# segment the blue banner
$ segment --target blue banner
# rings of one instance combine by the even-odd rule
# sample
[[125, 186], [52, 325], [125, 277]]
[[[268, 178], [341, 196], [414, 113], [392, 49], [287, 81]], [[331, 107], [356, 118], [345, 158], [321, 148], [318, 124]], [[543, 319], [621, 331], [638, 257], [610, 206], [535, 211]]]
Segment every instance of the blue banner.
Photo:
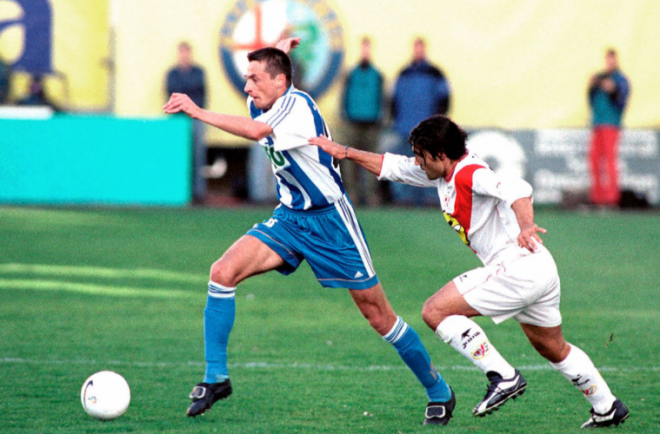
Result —
[[13, 68], [33, 74], [44, 74], [52, 72], [52, 37], [53, 17], [51, 3], [47, 0], [7, 0], [18, 5], [22, 11], [22, 17], [0, 21], [0, 34], [13, 26], [21, 26], [24, 31], [24, 38], [22, 54], [13, 64]]

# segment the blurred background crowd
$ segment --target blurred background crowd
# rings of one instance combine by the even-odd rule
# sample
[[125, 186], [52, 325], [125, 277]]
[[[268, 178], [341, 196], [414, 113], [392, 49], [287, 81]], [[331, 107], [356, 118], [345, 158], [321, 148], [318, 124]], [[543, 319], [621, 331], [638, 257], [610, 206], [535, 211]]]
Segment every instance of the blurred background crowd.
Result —
[[[420, 120], [437, 113], [448, 115], [471, 132], [471, 146], [497, 169], [513, 171], [533, 183], [540, 203], [594, 207], [646, 206], [660, 203], [660, 154], [657, 147], [660, 124], [660, 89], [654, 82], [660, 69], [655, 24], [660, 17], [660, 4], [641, 0], [567, 1], [548, 2], [515, 0], [486, 2], [420, 1], [413, 4], [339, 0], [235, 0], [182, 2], [174, 0], [97, 0], [6, 0], [0, 2], [0, 153], [0, 181], [10, 186], [0, 198], [3, 203], [142, 203], [159, 205], [262, 203], [277, 200], [267, 157], [258, 146], [184, 119], [173, 120], [185, 134], [156, 137], [149, 128], [127, 140], [120, 130], [132, 131], [131, 119], [145, 124], [170, 122], [159, 109], [173, 91], [186, 93], [201, 107], [220, 112], [247, 116], [242, 83], [247, 51], [274, 44], [283, 36], [301, 36], [303, 44], [292, 53], [295, 86], [310, 93], [317, 101], [335, 140], [361, 149], [412, 155], [406, 140], [409, 132]], [[69, 156], [52, 164], [74, 174], [78, 166], [94, 164], [108, 168], [83, 172], [122, 179], [129, 190], [158, 185], [158, 178], [182, 176], [182, 194], [175, 198], [125, 197], [108, 182], [99, 190], [59, 196], [39, 190], [44, 179], [24, 174], [41, 161], [52, 161], [55, 147], [72, 146], [71, 154], [109, 141], [97, 154], [78, 159]], [[352, 201], [361, 206], [397, 205], [424, 206], [436, 203], [435, 192], [381, 183], [348, 163], [341, 168]], [[81, 145], [59, 139], [59, 123], [68, 117], [118, 122], [107, 129], [120, 135], [99, 137], [97, 128], [78, 127]], [[113, 148], [126, 159], [135, 158], [138, 175], [107, 163]], [[26, 138], [24, 123], [38, 119], [51, 123], [39, 137]], [[169, 148], [185, 147], [184, 154], [168, 153]], [[68, 185], [81, 180], [75, 176], [60, 180]], [[163, 153], [157, 165], [153, 153]], [[59, 182], [55, 170], [49, 182]], [[41, 158], [25, 158], [39, 152]], [[30, 132], [43, 127], [33, 124]]]

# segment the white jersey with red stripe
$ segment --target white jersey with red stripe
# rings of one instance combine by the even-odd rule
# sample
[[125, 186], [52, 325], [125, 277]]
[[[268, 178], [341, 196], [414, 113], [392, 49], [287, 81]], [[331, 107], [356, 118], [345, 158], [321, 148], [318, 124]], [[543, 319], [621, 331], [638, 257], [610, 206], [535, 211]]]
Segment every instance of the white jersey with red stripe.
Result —
[[486, 163], [470, 151], [465, 156], [461, 158], [451, 174], [445, 178], [429, 181], [424, 170], [415, 164], [414, 158], [388, 153], [384, 155], [379, 179], [393, 181], [421, 187], [433, 187], [437, 188], [441, 206], [446, 220], [462, 239], [476, 254], [485, 265], [498, 264], [505, 260], [530, 254], [528, 250], [518, 247], [516, 239], [521, 231], [511, 205], [520, 198], [531, 197], [532, 187], [522, 179], [505, 177], [495, 174]]

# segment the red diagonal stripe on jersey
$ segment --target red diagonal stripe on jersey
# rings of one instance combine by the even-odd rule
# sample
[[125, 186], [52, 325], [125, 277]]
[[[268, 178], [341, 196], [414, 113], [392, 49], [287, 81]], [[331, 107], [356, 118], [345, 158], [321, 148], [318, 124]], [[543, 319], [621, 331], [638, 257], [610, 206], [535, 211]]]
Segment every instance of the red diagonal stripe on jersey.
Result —
[[456, 193], [456, 198], [454, 208], [452, 215], [464, 229], [466, 237], [469, 240], [472, 213], [473, 193], [473, 175], [476, 170], [483, 168], [481, 165], [472, 164], [462, 168], [456, 173], [454, 182]]

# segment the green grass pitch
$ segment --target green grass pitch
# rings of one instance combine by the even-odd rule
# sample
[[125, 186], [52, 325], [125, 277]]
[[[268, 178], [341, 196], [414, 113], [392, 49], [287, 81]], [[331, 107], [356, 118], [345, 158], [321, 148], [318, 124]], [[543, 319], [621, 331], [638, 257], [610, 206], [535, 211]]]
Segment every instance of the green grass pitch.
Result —
[[[0, 433], [427, 433], [573, 433], [589, 417], [589, 404], [566, 380], [534, 352], [513, 320], [496, 327], [489, 319], [478, 319], [499, 351], [523, 372], [529, 383], [527, 393], [487, 418], [472, 418], [471, 409], [484, 395], [487, 379], [437, 337], [421, 322], [421, 307], [426, 298], [460, 272], [479, 266], [476, 256], [449, 230], [439, 210], [357, 210], [372, 250], [375, 267], [395, 310], [418, 331], [438, 368], [457, 393], [457, 407], [449, 427], [421, 427], [426, 398], [423, 390], [392, 349], [367, 325], [344, 290], [322, 289], [306, 264], [288, 278], [273, 272], [245, 281], [237, 290], [237, 319], [230, 341], [229, 358], [234, 394], [203, 417], [192, 419], [185, 417], [190, 389], [203, 375], [203, 314], [209, 265], [254, 223], [270, 217], [271, 209], [101, 209], [4, 207], [0, 209]], [[660, 215], [653, 213], [568, 213], [540, 209], [536, 221], [549, 231], [543, 238], [554, 255], [562, 278], [562, 308], [566, 338], [588, 352], [614, 391], [630, 408], [631, 416], [620, 432], [660, 433]], [[83, 381], [92, 373], [107, 369], [121, 373], [130, 384], [133, 400], [124, 417], [105, 423], [91, 419], [82, 409], [79, 396]]]

